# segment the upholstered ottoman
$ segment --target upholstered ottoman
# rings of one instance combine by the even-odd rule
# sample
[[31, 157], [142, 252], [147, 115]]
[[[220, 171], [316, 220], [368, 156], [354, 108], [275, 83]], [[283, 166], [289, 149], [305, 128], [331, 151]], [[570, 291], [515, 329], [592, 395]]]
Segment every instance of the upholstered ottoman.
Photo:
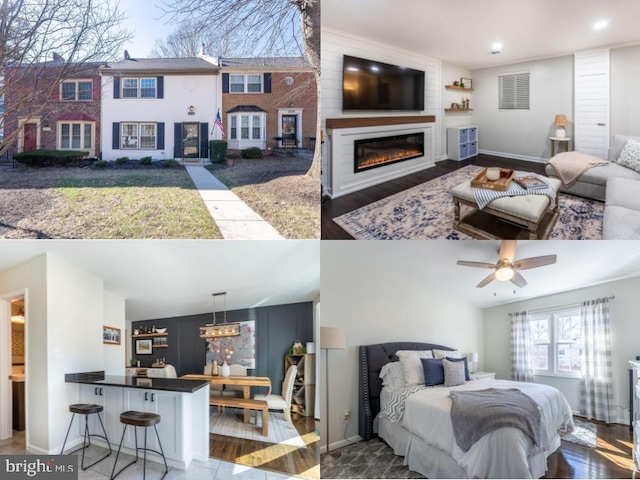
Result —
[[612, 240], [621, 240], [640, 239], [640, 182], [623, 178], [610, 178], [607, 183], [606, 199], [605, 206], [603, 224], [603, 239]]
[[[558, 202], [557, 193], [561, 183], [559, 179], [549, 178], [548, 182], [556, 191], [556, 199], [554, 208], [550, 209], [551, 200], [545, 195], [528, 195], [497, 198], [481, 211], [491, 216], [511, 222], [526, 230], [529, 239], [548, 239], [558, 217]], [[475, 217], [478, 212], [478, 208], [469, 180], [453, 188], [451, 192], [454, 204], [454, 228], [479, 239], [499, 239], [503, 238], [496, 232], [492, 232], [489, 223], [477, 222]], [[475, 211], [461, 219], [461, 205], [471, 206]]]

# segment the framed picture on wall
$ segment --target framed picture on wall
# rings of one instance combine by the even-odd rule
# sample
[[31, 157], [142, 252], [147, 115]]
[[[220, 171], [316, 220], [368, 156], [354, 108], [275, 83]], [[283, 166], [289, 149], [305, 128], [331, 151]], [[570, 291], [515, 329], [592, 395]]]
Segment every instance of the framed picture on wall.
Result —
[[115, 327], [103, 326], [103, 344], [120, 345], [121, 343], [121, 329]]
[[461, 78], [460, 82], [460, 86], [464, 88], [472, 88], [472, 79], [468, 78]]
[[150, 339], [146, 339], [142, 340], [136, 340], [136, 352], [134, 352], [138, 355], [151, 355], [153, 352], [152, 344], [152, 340]]

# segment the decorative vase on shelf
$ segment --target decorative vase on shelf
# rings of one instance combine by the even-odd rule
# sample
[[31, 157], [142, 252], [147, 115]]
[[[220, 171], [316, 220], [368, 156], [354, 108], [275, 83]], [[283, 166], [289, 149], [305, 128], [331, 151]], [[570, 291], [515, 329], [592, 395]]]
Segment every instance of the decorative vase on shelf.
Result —
[[217, 360], [214, 360], [212, 364], [212, 368], [211, 370], [212, 376], [217, 376], [219, 375], [219, 371], [218, 364]]
[[220, 366], [220, 375], [223, 377], [229, 377], [230, 375], [230, 368], [226, 361]]

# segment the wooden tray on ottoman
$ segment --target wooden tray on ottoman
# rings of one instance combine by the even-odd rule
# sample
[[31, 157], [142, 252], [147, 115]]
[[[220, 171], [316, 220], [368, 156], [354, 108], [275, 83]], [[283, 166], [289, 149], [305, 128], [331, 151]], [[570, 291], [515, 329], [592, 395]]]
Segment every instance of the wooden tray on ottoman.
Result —
[[501, 175], [497, 180], [493, 181], [488, 180], [486, 176], [487, 168], [484, 168], [478, 175], [471, 180], [471, 187], [488, 189], [498, 191], [504, 191], [508, 189], [515, 175], [515, 171], [511, 169], [500, 169]]

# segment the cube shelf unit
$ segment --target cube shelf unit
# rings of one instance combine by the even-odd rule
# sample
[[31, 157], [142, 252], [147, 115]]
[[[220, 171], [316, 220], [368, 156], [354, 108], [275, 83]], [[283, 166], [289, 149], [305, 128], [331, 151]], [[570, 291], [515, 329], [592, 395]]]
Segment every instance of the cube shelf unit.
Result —
[[456, 160], [462, 160], [479, 155], [478, 154], [478, 127], [474, 126], [467, 126], [463, 127], [447, 127], [447, 154], [449, 159]]
[[291, 412], [299, 414], [303, 416], [313, 416], [315, 407], [315, 354], [306, 354], [302, 355], [286, 355], [284, 365], [286, 371], [292, 365], [297, 365], [297, 374], [294, 383], [293, 396], [291, 406]]

